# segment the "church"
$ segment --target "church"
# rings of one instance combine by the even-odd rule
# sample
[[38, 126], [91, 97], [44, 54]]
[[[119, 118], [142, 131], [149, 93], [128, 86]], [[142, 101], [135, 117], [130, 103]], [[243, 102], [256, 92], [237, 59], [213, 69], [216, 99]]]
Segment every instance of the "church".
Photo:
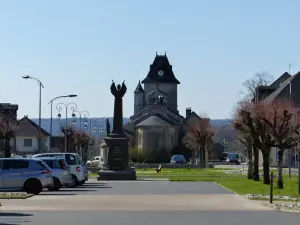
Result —
[[181, 142], [184, 135], [184, 124], [186, 124], [192, 120], [198, 120], [201, 118], [189, 108], [186, 109], [186, 115], [184, 116], [180, 115], [178, 109], [178, 86], [180, 83], [175, 74], [166, 54], [156, 56], [145, 79], [138, 83], [134, 93], [134, 115], [130, 116], [130, 121], [124, 127], [124, 131], [130, 142], [131, 147], [137, 148], [141, 151], [147, 151], [151, 152], [156, 151], [170, 151], [174, 148], [180, 145]]

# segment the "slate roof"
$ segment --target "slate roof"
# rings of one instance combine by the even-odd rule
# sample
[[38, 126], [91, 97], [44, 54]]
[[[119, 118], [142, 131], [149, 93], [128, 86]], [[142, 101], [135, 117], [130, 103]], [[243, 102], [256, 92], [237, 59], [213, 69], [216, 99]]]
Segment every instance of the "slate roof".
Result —
[[140, 80], [134, 92], [135, 93], [139, 93], [144, 92], [144, 90], [142, 86]]
[[136, 125], [137, 127], [142, 126], [147, 126], [151, 127], [156, 126], [161, 126], [176, 125], [173, 122], [158, 115], [153, 115], [151, 116], [146, 119], [142, 121]]
[[[281, 86], [285, 81], [291, 77], [293, 77], [287, 72], [284, 73], [272, 83], [270, 85], [264, 86], [260, 86], [256, 87], [256, 90], [258, 90], [260, 94], [259, 95], [261, 95], [261, 93], [260, 91], [263, 90], [264, 95], [267, 95], [269, 97], [272, 93], [273, 92]], [[255, 100], [255, 96], [252, 100], [253, 103]], [[265, 96], [262, 96], [263, 99], [265, 99]], [[259, 100], [261, 100], [261, 96], [259, 98]]]
[[[173, 83], [180, 84], [180, 83], [176, 78], [174, 74], [172, 69], [172, 65], [170, 65], [169, 61], [166, 55], [157, 55], [156, 53], [156, 56], [153, 62], [150, 66], [150, 69], [148, 73], [146, 78], [141, 82], [144, 83], [157, 83], [155, 82], [164, 83]], [[164, 75], [162, 76], [158, 76], [158, 74], [157, 74], [159, 70], [163, 70], [164, 71]]]
[[268, 87], [277, 89], [281, 84], [282, 83], [291, 77], [291, 75], [287, 72], [286, 72], [283, 74], [271, 84], [268, 86]]
[[[22, 123], [21, 122], [25, 120], [27, 120], [28, 123], [37, 130], [39, 130], [39, 126], [34, 122], [31, 120], [26, 116], [23, 117], [23, 118], [18, 121], [20, 125], [21, 126], [22, 126]], [[45, 136], [50, 136], [50, 133], [49, 133], [44, 129], [41, 126], [41, 133]], [[23, 129], [25, 128], [26, 130], [26, 126], [24, 127], [22, 127], [17, 126], [14, 131], [17, 131], [19, 129]], [[27, 134], [30, 136], [31, 136], [31, 134]]]
[[298, 72], [298, 73], [290, 77], [283, 82], [276, 90], [263, 100], [264, 102], [269, 103], [270, 103], [277, 99], [283, 90], [288, 87], [290, 82], [292, 82], [292, 81], [296, 76], [300, 75], [300, 72]]

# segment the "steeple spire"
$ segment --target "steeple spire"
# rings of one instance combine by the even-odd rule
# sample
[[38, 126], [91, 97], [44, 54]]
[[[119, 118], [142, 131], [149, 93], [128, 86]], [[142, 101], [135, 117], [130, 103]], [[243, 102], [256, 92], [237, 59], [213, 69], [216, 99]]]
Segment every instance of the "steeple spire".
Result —
[[144, 91], [144, 90], [141, 84], [140, 79], [138, 83], [138, 84], [134, 92], [135, 93], [145, 92]]

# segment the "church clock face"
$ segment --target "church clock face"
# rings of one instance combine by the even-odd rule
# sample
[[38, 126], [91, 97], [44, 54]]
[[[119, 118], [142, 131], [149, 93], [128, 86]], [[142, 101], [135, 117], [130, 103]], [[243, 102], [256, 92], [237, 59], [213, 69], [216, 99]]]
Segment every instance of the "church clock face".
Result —
[[163, 70], [159, 70], [158, 73], [159, 76], [163, 76], [164, 75], [164, 71]]

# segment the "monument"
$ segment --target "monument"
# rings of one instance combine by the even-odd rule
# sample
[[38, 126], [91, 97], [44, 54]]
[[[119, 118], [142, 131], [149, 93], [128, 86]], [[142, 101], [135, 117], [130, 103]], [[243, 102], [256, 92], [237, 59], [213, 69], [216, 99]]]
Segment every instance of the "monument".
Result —
[[[123, 104], [122, 100], [127, 90], [124, 80], [122, 85], [118, 84], [117, 88], [113, 80], [110, 88], [111, 92], [115, 99], [114, 104], [113, 128], [111, 133], [107, 130], [107, 137], [104, 139], [107, 145], [108, 151], [108, 155], [107, 160], [103, 169], [99, 171], [97, 180], [136, 180], [136, 172], [134, 168], [130, 168], [128, 164], [129, 160], [128, 147], [128, 140], [124, 134], [123, 125]], [[106, 128], [110, 128], [109, 122], [107, 121]]]

